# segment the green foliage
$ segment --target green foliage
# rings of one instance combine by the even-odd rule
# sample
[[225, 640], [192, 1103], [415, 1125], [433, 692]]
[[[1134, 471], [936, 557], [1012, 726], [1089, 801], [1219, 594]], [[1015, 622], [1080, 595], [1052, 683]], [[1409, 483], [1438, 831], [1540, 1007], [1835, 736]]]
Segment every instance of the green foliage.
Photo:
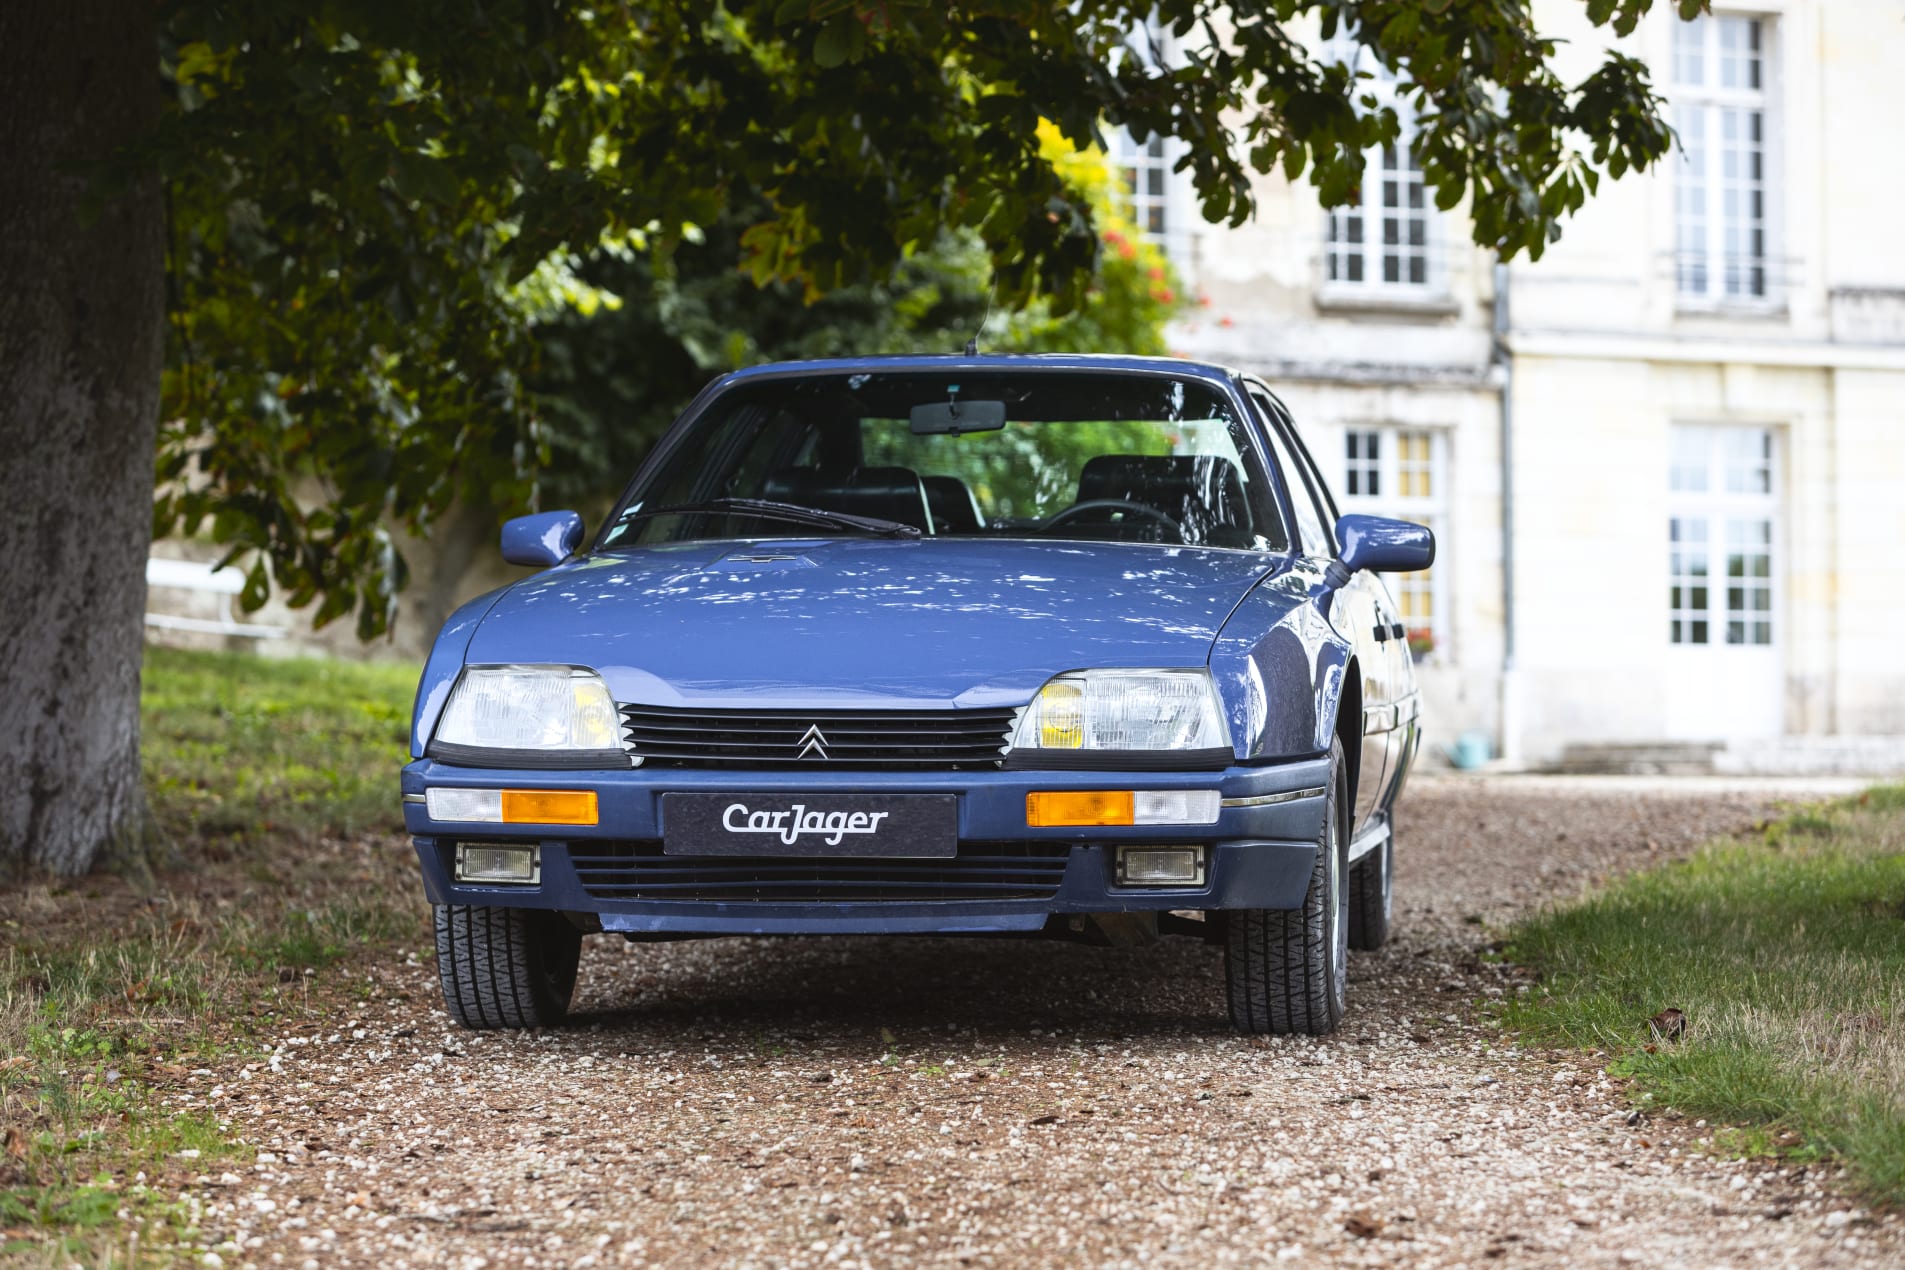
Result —
[[143, 1265], [194, 1259], [205, 1243], [194, 1205], [175, 1201], [182, 1174], [240, 1168], [251, 1152], [208, 1107], [187, 1111], [167, 1104], [182, 1089], [202, 1093], [233, 1076], [231, 1061], [297, 1019], [316, 1027], [339, 1010], [310, 988], [354, 978], [339, 963], [387, 960], [429, 938], [396, 796], [415, 668], [148, 649], [143, 670], [145, 751], [150, 801], [173, 842], [173, 865], [132, 884], [111, 877], [0, 893], [0, 1106], [6, 1107], [7, 1150], [0, 1160], [0, 1263], [115, 1265], [136, 1228]]
[[986, 518], [1044, 518], [1069, 505], [1076, 496], [1083, 467], [1090, 458], [1103, 454], [1169, 454], [1174, 452], [1166, 426], [1143, 420], [1097, 420], [1093, 421], [1034, 424], [1012, 423], [1000, 431], [951, 436], [916, 437], [903, 423], [890, 428], [862, 429], [867, 462], [958, 477], [974, 494]]
[[[1608, 1050], [1617, 1073], [1633, 1077], [1642, 1102], [1743, 1125], [1734, 1147], [1796, 1147], [1842, 1155], [1870, 1194], [1893, 1203], [1905, 1198], [1905, 1019], [1905, 825], [1895, 813], [1905, 791], [1894, 786], [1828, 809], [1807, 811], [1771, 826], [1759, 841], [1716, 844], [1683, 863], [1628, 878], [1588, 900], [1541, 914], [1512, 932], [1509, 955], [1543, 973], [1542, 984], [1504, 1009], [1504, 1021], [1528, 1037]], [[1667, 1007], [1684, 1011], [1687, 1032], [1680, 1041], [1655, 1036], [1648, 1020]]]
[[303, 841], [401, 828], [393, 774], [407, 756], [409, 712], [418, 674], [415, 666], [246, 657], [151, 648], [145, 663], [143, 757], [149, 802], [158, 824], [175, 839], [239, 846], [269, 839]]
[[881, 282], [849, 284], [810, 300], [795, 281], [755, 283], [733, 266], [746, 228], [771, 213], [765, 198], [751, 198], [663, 258], [626, 251], [598, 252], [581, 271], [594, 294], [615, 296], [613, 305], [554, 312], [538, 326], [543, 371], [532, 385], [547, 424], [552, 461], [541, 477], [546, 504], [598, 509], [613, 500], [639, 460], [696, 390], [721, 373], [765, 361], [906, 352], [956, 352], [975, 337], [985, 351], [1166, 353], [1165, 324], [1189, 303], [1160, 248], [1139, 236], [1126, 211], [1121, 184], [1098, 151], [1078, 151], [1046, 124], [1040, 131], [1042, 151], [1092, 208], [1106, 243], [1077, 306], [1062, 313], [1044, 296], [1014, 311], [993, 302], [987, 254], [976, 233], [945, 230]]
[[[1036, 0], [947, 6], [923, 0], [667, 0], [636, 6], [513, 0], [473, 8], [459, 0], [176, 0], [166, 7], [161, 68], [172, 91], [162, 129], [134, 158], [159, 164], [169, 195], [170, 324], [155, 522], [159, 532], [205, 532], [248, 561], [247, 606], [275, 585], [326, 621], [355, 611], [360, 634], [382, 631], [406, 574], [388, 526], [420, 530], [455, 500], [512, 512], [536, 504], [553, 437], [532, 383], [564, 375], [530, 321], [566, 299], [601, 300], [576, 273], [603, 251], [640, 256], [658, 283], [699, 247], [698, 277], [743, 264], [756, 285], [791, 284], [808, 301], [853, 286], [875, 307], [896, 284], [923, 332], [961, 306], [929, 297], [950, 263], [919, 259], [940, 250], [981, 253], [1005, 312], [1043, 303], [1047, 320], [1078, 310], [1124, 259], [1076, 171], [1050, 152], [1038, 124], [1084, 148], [1107, 126], [1178, 137], [1205, 218], [1238, 225], [1251, 215], [1255, 173], [1307, 173], [1329, 205], [1352, 198], [1368, 147], [1398, 135], [1396, 108], [1374, 109], [1347, 68], [1319, 63], [1286, 29], [1305, 14], [1350, 27], [1382, 65], [1404, 68], [1426, 178], [1444, 208], [1466, 199], [1478, 243], [1537, 256], [1599, 179], [1655, 162], [1670, 140], [1643, 66], [1615, 53], [1581, 84], [1563, 84], [1522, 0]], [[658, 286], [658, 329], [682, 335], [657, 377], [745, 358], [747, 342], [696, 318], [692, 287]], [[1151, 15], [1181, 41], [1168, 63], [1133, 55], [1127, 37]], [[1589, 0], [1593, 21], [1628, 30], [1652, 0]], [[1047, 345], [1103, 346], [1089, 322], [1039, 334]], [[1106, 302], [1097, 317], [1113, 328], [1137, 324]], [[574, 448], [613, 457], [599, 436]]]

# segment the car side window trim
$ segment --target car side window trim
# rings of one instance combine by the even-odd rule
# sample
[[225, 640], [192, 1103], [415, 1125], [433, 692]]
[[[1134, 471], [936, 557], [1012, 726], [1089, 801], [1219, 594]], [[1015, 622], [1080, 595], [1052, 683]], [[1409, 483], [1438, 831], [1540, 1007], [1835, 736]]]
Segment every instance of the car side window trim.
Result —
[[1280, 413], [1283, 427], [1297, 456], [1313, 483], [1313, 488], [1319, 502], [1328, 513], [1328, 522], [1332, 527], [1341, 514], [1330, 486], [1295, 425], [1293, 417], [1286, 407], [1266, 389], [1265, 394], [1277, 407]]
[[1288, 412], [1267, 388], [1253, 382], [1249, 386], [1250, 395], [1269, 419], [1284, 450], [1290, 454], [1301, 473], [1302, 479], [1324, 530], [1324, 553], [1335, 559], [1339, 554], [1339, 547], [1335, 540], [1334, 527], [1340, 517], [1331, 495], [1315, 466], [1314, 461], [1298, 436]]
[[1256, 393], [1239, 379], [1236, 384], [1245, 407], [1244, 418], [1255, 425], [1251, 430], [1254, 447], [1267, 474], [1277, 515], [1284, 529], [1286, 541], [1285, 550], [1296, 555], [1305, 554], [1304, 536], [1296, 512], [1296, 482], [1286, 470], [1286, 448], [1282, 445], [1273, 423]]
[[1300, 461], [1289, 446], [1284, 432], [1277, 424], [1276, 412], [1270, 402], [1258, 392], [1250, 391], [1247, 395], [1264, 431], [1266, 446], [1273, 455], [1281, 473], [1292, 519], [1292, 540], [1298, 553], [1308, 555], [1328, 555], [1330, 532], [1317, 511], [1317, 503], [1308, 490], [1309, 477], [1301, 471]]

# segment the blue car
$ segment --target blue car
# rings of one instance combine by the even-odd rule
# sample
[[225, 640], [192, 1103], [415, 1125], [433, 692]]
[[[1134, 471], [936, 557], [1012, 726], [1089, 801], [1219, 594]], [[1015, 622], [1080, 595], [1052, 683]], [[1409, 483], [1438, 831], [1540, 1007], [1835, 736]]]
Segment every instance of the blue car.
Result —
[[1245, 1033], [1325, 1033], [1345, 1011], [1347, 949], [1380, 946], [1390, 930], [1394, 806], [1418, 745], [1417, 696], [1404, 627], [1377, 571], [1427, 569], [1435, 543], [1421, 525], [1339, 512], [1283, 405], [1259, 380], [1214, 366], [1133, 356], [964, 356], [831, 360], [761, 366], [721, 377], [697, 397], [649, 456], [592, 539], [571, 511], [522, 517], [503, 527], [504, 558], [542, 570], [459, 608], [436, 638], [416, 699], [403, 805], [434, 914], [441, 983], [449, 1013], [470, 1028], [549, 1027], [566, 1016], [584, 933], [647, 941], [748, 934], [1041, 934], [1119, 944], [1189, 934], [1225, 948], [1229, 1018]]

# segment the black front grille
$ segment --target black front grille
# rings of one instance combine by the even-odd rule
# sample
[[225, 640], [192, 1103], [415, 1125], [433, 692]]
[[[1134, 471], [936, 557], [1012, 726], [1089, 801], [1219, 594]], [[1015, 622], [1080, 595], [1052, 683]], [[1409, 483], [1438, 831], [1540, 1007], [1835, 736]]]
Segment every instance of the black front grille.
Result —
[[975, 770], [999, 767], [1016, 709], [917, 711], [727, 711], [625, 705], [621, 707], [626, 748], [646, 765], [706, 768], [752, 768], [813, 765], [866, 770]]
[[962, 845], [956, 857], [935, 859], [757, 858], [663, 856], [659, 842], [574, 843], [571, 858], [583, 888], [594, 898], [606, 900], [714, 900], [732, 902], [837, 902], [1050, 899], [1059, 887], [1072, 848], [1065, 843], [979, 843]]

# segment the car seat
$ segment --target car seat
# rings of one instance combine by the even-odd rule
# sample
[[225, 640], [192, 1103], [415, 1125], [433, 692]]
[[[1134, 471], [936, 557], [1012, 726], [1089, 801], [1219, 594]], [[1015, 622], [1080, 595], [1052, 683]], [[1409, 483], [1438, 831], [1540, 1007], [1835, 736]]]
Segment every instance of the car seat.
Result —
[[764, 481], [762, 497], [828, 511], [894, 521], [920, 529], [923, 533], [934, 533], [934, 521], [920, 476], [908, 467], [859, 467], [848, 473], [838, 474], [805, 467], [785, 469]]
[[937, 532], [951, 534], [975, 534], [984, 531], [984, 519], [973, 493], [963, 480], [952, 475], [929, 475], [921, 477]]

